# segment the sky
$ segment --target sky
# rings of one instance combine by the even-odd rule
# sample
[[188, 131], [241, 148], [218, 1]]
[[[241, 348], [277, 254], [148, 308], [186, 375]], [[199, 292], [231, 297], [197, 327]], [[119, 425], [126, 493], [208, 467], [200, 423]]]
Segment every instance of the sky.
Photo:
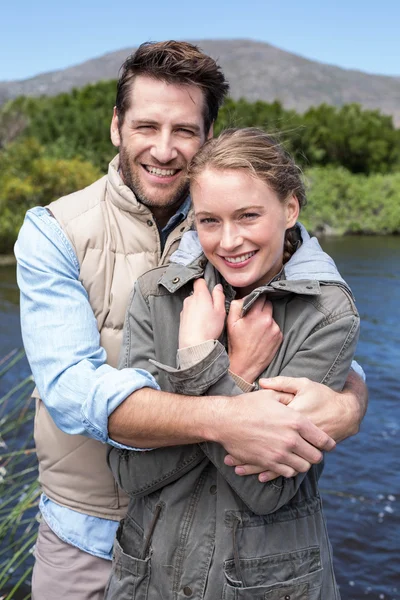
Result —
[[136, 46], [144, 41], [170, 39], [190, 40], [244, 38], [267, 42], [280, 48], [321, 62], [378, 74], [400, 75], [400, 0], [334, 0], [329, 2], [322, 0], [202, 0], [161, 0], [141, 1], [69, 0], [62, 2], [51, 0], [16, 0], [2, 3], [0, 10], [1, 35], [0, 40], [0, 81], [23, 79], [45, 72], [64, 68], [115, 50]]

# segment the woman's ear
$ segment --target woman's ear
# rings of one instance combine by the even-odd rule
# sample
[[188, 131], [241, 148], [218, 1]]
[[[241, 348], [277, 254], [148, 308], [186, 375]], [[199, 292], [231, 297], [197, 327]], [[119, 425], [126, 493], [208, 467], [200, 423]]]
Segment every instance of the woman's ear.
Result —
[[288, 229], [294, 226], [298, 218], [300, 210], [298, 199], [294, 194], [289, 199], [286, 204], [286, 225], [287, 229]]

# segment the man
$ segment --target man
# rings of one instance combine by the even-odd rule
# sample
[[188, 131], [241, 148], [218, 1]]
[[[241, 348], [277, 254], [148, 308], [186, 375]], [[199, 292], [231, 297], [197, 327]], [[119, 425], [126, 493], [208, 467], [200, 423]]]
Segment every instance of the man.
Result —
[[[282, 391], [289, 383], [297, 411], [278, 402], [288, 397], [279, 392], [263, 391], [244, 394], [237, 398], [211, 397], [183, 397], [161, 392], [148, 372], [131, 369], [116, 370], [125, 310], [133, 283], [141, 273], [167, 260], [190, 225], [186, 168], [191, 158], [213, 132], [213, 124], [229, 87], [215, 62], [187, 42], [144, 43], [125, 63], [120, 77], [111, 129], [111, 140], [120, 153], [110, 164], [108, 175], [87, 188], [52, 203], [48, 209], [38, 208], [29, 211], [17, 242], [18, 280], [21, 291], [21, 321], [25, 347], [38, 390], [35, 435], [43, 495], [40, 506], [43, 518], [39, 530], [32, 586], [34, 600], [73, 598], [79, 600], [102, 597], [111, 565], [112, 544], [119, 518], [123, 517], [128, 502], [114, 483], [106, 463], [107, 443], [123, 448], [147, 448], [212, 440], [221, 443], [230, 455], [227, 460], [242, 473], [271, 471], [289, 477], [321, 460], [321, 451], [333, 449], [335, 441], [356, 432], [366, 405], [365, 387], [356, 375], [350, 375], [349, 388], [341, 396], [310, 382], [278, 381]], [[265, 325], [265, 336], [271, 335], [269, 324]]]

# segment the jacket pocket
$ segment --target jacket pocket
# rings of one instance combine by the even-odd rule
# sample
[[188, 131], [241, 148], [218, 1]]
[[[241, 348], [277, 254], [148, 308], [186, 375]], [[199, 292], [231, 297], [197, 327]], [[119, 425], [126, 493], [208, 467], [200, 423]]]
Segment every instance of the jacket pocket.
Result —
[[[123, 542], [123, 536], [126, 540], [126, 532], [124, 530], [124, 521], [122, 521], [118, 530], [114, 544], [113, 561], [112, 569], [105, 593], [104, 600], [147, 600], [151, 569], [150, 555], [143, 559], [134, 556], [124, 551]], [[133, 538], [130, 536], [130, 541], [134, 546], [140, 544], [140, 531], [137, 529]], [[129, 534], [133, 531], [132, 527], [129, 527]]]
[[[289, 553], [272, 555], [257, 558], [239, 559], [240, 573], [238, 575], [234, 560], [224, 561], [224, 570], [225, 580], [223, 594], [223, 600], [321, 600], [322, 571], [319, 547], [315, 546]], [[329, 597], [322, 600], [331, 600]], [[337, 597], [333, 594], [332, 599]]]

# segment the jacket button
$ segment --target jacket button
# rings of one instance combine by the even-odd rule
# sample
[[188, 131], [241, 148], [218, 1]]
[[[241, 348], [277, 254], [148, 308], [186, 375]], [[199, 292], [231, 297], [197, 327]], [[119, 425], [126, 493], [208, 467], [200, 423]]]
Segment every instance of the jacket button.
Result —
[[285, 595], [284, 600], [290, 600], [291, 599], [290, 595]]
[[286, 285], [286, 283], [284, 282], [279, 282], [278, 285], [282, 287], [285, 287]]
[[183, 589], [183, 592], [186, 597], [188, 597], [192, 596], [193, 593], [191, 588], [189, 586], [185, 586]]
[[153, 221], [149, 219], [148, 221], [147, 219], [147, 224], [149, 227], [153, 226]]
[[210, 494], [215, 495], [217, 492], [217, 487], [216, 485], [212, 485], [209, 490]]
[[313, 289], [313, 286], [308, 285], [307, 287], [306, 285], [306, 289]]
[[172, 283], [177, 284], [175, 283], [179, 283], [180, 279], [179, 277], [175, 277], [174, 279], [173, 277]]

